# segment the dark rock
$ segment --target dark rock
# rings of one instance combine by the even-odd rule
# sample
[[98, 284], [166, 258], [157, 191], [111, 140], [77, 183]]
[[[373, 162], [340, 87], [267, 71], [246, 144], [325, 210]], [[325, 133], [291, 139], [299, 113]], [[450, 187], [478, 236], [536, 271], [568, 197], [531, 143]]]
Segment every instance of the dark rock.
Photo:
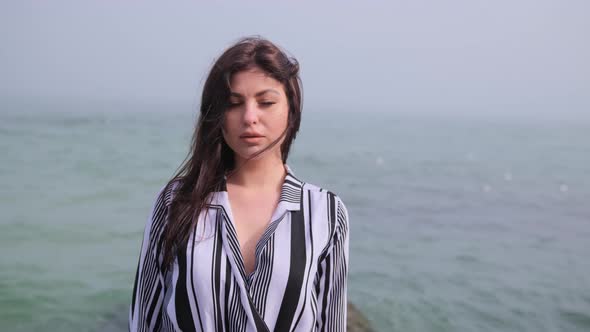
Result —
[[352, 332], [372, 332], [373, 330], [371, 327], [369, 322], [364, 316], [352, 303], [348, 302], [348, 308], [347, 327], [347, 331]]

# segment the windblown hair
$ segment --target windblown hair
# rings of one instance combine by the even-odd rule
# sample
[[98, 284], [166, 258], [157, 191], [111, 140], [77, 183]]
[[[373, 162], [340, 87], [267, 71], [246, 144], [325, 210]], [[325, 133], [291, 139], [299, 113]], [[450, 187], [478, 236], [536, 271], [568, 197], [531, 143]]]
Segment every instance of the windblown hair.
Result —
[[168, 269], [179, 252], [186, 249], [189, 236], [196, 226], [199, 214], [206, 208], [211, 193], [222, 190], [224, 176], [235, 170], [234, 152], [223, 139], [222, 130], [224, 115], [229, 106], [231, 76], [239, 72], [252, 69], [260, 69], [283, 85], [288, 101], [289, 110], [287, 127], [280, 137], [270, 145], [250, 158], [254, 158], [279, 143], [284, 136], [280, 149], [282, 161], [286, 163], [291, 145], [300, 127], [302, 104], [302, 86], [299, 74], [299, 65], [296, 59], [290, 57], [276, 45], [262, 37], [247, 37], [241, 39], [227, 49], [214, 63], [205, 82], [202, 93], [199, 117], [193, 134], [190, 151], [172, 179], [168, 182], [167, 187], [174, 186], [174, 194], [168, 210], [168, 220], [163, 232], [161, 242], [163, 253], [163, 269]]

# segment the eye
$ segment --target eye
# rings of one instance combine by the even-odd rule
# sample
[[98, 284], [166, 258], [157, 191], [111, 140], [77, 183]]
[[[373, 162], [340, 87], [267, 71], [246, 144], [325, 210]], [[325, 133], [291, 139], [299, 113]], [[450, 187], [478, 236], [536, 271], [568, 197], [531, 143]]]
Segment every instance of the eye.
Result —
[[265, 102], [260, 102], [260, 104], [266, 107], [268, 107], [274, 104], [275, 104], [275, 102], [269, 101], [263, 101]]

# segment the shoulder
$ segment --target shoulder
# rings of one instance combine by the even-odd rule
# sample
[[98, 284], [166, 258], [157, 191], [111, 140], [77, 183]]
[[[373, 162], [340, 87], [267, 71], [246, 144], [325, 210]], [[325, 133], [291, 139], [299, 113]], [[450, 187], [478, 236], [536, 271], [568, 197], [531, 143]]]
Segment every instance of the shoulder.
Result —
[[337, 194], [332, 191], [314, 184], [308, 183], [303, 184], [303, 190], [308, 191], [311, 201], [316, 203], [314, 209], [319, 209], [326, 210], [327, 214], [335, 229], [339, 229], [343, 231], [347, 231], [349, 222], [348, 217], [348, 210], [342, 198]]
[[182, 180], [178, 178], [176, 178], [167, 182], [160, 190], [158, 195], [158, 199], [162, 200], [163, 204], [167, 207], [170, 207], [177, 191], [181, 188]]
[[153, 203], [151, 209], [147, 222], [145, 232], [149, 237], [151, 239], [157, 239], [161, 234], [167, 221], [170, 207], [176, 191], [179, 187], [181, 180], [175, 179], [168, 182], [159, 189], [153, 199]]
[[345, 205], [341, 197], [333, 191], [319, 186], [314, 184], [308, 183], [304, 183], [302, 189], [309, 192], [311, 198], [333, 200], [343, 208], [345, 208]]
[[348, 252], [349, 224], [348, 210], [342, 198], [337, 194], [332, 191], [313, 184], [305, 183], [303, 189], [308, 193], [304, 193], [304, 198], [307, 194], [309, 198], [309, 202], [304, 202], [303, 207], [307, 204], [311, 204], [312, 214], [321, 218], [314, 218], [314, 222], [320, 230], [318, 233], [323, 235], [318, 236], [323, 247], [320, 256], [324, 257], [338, 248], [344, 248], [344, 252]]
[[174, 178], [166, 183], [158, 192], [157, 196], [155, 201], [157, 205], [161, 205], [162, 208], [169, 209], [177, 193], [181, 189], [182, 183], [182, 179]]

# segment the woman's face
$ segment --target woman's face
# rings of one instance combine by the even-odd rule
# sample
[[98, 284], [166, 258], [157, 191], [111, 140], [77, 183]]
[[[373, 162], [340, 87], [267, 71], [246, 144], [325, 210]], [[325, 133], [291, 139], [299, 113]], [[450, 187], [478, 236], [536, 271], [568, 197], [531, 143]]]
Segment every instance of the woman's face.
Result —
[[[236, 161], [246, 159], [269, 145], [281, 135], [287, 126], [289, 109], [286, 93], [282, 84], [260, 69], [252, 69], [234, 74], [231, 79], [231, 88], [230, 105], [224, 114], [223, 137], [235, 154]], [[274, 156], [280, 158], [280, 146], [284, 137], [278, 144], [258, 157]]]

